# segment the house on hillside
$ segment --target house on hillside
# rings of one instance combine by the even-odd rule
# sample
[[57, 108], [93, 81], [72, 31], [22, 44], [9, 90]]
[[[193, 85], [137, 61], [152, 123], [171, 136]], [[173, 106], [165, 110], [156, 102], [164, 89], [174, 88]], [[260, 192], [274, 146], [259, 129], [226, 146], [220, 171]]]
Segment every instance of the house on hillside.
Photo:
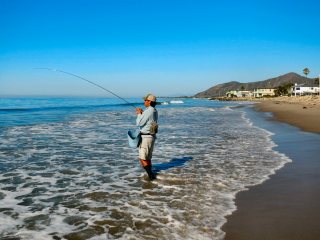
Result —
[[271, 96], [275, 96], [275, 89], [271, 88], [265, 88], [261, 89], [255, 89], [253, 92], [253, 96], [257, 98], [260, 97]]
[[307, 95], [312, 95], [319, 94], [319, 90], [320, 90], [319, 86], [304, 86], [303, 84], [299, 85], [300, 84], [295, 84], [291, 89], [292, 95], [298, 96]]

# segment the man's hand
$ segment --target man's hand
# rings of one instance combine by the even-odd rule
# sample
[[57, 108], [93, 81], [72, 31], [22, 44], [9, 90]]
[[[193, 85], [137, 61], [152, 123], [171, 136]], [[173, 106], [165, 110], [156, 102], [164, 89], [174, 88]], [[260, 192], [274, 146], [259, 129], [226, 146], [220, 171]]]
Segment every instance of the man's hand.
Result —
[[136, 114], [138, 115], [143, 113], [143, 110], [140, 108], [136, 108]]

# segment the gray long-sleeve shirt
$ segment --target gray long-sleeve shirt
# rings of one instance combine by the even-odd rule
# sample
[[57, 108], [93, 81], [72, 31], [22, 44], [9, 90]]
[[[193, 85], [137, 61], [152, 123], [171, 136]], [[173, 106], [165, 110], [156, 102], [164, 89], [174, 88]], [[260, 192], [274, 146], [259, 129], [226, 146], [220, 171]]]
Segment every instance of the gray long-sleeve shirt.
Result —
[[141, 114], [138, 115], [136, 121], [136, 125], [140, 127], [140, 132], [145, 133], [150, 133], [150, 128], [153, 121], [157, 122], [158, 120], [158, 113], [156, 109], [154, 107], [150, 106], [149, 107], [145, 109], [145, 111]]

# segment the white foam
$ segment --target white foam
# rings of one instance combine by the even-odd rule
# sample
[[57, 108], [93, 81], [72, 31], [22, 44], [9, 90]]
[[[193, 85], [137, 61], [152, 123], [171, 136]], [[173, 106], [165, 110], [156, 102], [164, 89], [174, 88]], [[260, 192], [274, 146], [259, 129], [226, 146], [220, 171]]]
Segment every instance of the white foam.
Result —
[[168, 102], [162, 102], [161, 105], [168, 105], [170, 103]]
[[173, 104], [182, 104], [185, 102], [181, 100], [171, 100], [170, 103]]

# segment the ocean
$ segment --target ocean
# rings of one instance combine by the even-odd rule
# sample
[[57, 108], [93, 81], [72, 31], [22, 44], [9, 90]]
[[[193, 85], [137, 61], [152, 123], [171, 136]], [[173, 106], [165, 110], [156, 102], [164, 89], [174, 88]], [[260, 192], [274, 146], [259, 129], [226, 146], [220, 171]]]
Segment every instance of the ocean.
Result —
[[[0, 239], [71, 239], [224, 239], [224, 232], [220, 229], [226, 221], [225, 217], [233, 212], [236, 208], [234, 200], [237, 193], [264, 181], [278, 169], [291, 160], [283, 154], [275, 150], [276, 145], [272, 139], [273, 134], [252, 122], [253, 113], [247, 114], [250, 103], [232, 102], [223, 102], [195, 99], [159, 99], [163, 103], [157, 107], [159, 114], [159, 128], [153, 158], [153, 168], [157, 175], [157, 180], [150, 182], [139, 164], [137, 149], [129, 148], [127, 141], [127, 131], [135, 128], [135, 108], [116, 99], [100, 98], [1, 98], [0, 103]], [[128, 100], [138, 107], [143, 107], [142, 100], [133, 98]]]

